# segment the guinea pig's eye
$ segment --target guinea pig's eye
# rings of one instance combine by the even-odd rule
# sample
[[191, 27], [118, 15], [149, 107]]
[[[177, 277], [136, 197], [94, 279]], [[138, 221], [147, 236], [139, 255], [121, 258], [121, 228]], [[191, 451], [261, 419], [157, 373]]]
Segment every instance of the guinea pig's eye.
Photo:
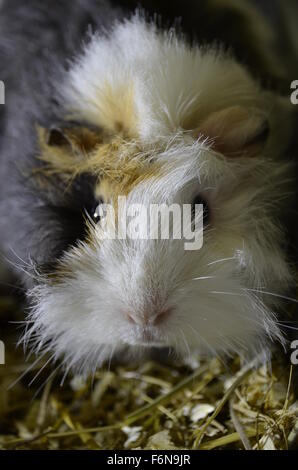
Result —
[[104, 215], [103, 212], [101, 205], [105, 203], [104, 202], [102, 198], [101, 198], [95, 202], [91, 209], [90, 214], [91, 217], [94, 222], [97, 223], [102, 219]]
[[202, 195], [198, 195], [193, 199], [192, 204], [192, 216], [194, 219], [195, 213], [195, 206], [201, 204], [203, 207], [203, 222], [204, 226], [208, 224], [210, 221], [210, 211], [209, 206], [206, 200]]

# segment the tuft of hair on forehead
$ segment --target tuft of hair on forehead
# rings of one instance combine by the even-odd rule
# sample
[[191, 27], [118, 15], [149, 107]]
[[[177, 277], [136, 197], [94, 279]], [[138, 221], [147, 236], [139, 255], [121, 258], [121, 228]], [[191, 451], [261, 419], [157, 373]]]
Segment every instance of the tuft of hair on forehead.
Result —
[[134, 97], [134, 86], [132, 82], [121, 84], [114, 88], [108, 80], [106, 80], [101, 88], [94, 90], [94, 101], [100, 104], [100, 112], [106, 129], [115, 134], [122, 135], [128, 138], [134, 138], [138, 135], [137, 126], [137, 115]]
[[40, 151], [39, 158], [44, 164], [38, 172], [49, 176], [54, 175], [66, 181], [71, 181], [83, 174], [90, 174], [99, 180], [105, 179], [112, 184], [116, 183], [118, 188], [118, 192], [124, 195], [128, 193], [131, 189], [141, 181], [158, 175], [162, 173], [162, 164], [155, 157], [155, 153], [151, 151], [142, 149], [135, 140], [128, 141], [119, 136], [104, 138], [98, 138], [92, 137], [93, 147], [86, 146], [84, 142], [79, 140], [81, 135], [85, 135], [81, 128], [77, 134], [74, 130], [67, 136], [74, 139], [73, 145], [63, 145], [59, 142], [49, 142], [48, 132], [45, 128], [38, 127], [38, 135]]

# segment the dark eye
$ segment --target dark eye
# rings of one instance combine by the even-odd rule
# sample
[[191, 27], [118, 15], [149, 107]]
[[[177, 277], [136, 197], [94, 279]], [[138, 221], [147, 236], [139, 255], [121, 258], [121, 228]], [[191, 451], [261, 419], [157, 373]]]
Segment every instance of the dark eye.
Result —
[[102, 204], [104, 204], [104, 202], [102, 198], [99, 198], [93, 205], [91, 209], [91, 210], [87, 211], [89, 212], [89, 214], [94, 222], [97, 223], [101, 220], [103, 215], [103, 211], [101, 209]]
[[210, 211], [209, 206], [205, 198], [201, 195], [197, 195], [194, 199], [192, 203], [192, 216], [194, 219], [195, 213], [195, 206], [201, 204], [203, 207], [203, 223], [205, 227], [210, 221]]

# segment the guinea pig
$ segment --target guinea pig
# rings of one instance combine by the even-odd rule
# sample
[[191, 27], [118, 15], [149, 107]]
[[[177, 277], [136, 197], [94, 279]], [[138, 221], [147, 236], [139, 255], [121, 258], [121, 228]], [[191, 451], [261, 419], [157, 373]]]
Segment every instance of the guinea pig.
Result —
[[[26, 52], [23, 45], [24, 31], [15, 27], [15, 42], [6, 41], [4, 55], [14, 53], [15, 62], [3, 70], [6, 87], [5, 123], [0, 145], [1, 249], [22, 279], [30, 307], [23, 342], [39, 354], [49, 353], [53, 361], [61, 360], [65, 367], [80, 373], [93, 371], [114, 355], [138, 355], [152, 349], [167, 348], [182, 356], [191, 354], [228, 356], [239, 354], [245, 359], [269, 350], [273, 341], [285, 343], [278, 315], [282, 299], [288, 296], [294, 284], [294, 277], [287, 251], [287, 238], [283, 217], [289, 205], [292, 165], [282, 156], [287, 143], [290, 120], [287, 106], [280, 97], [262, 88], [245, 67], [218, 46], [206, 47], [188, 43], [176, 29], [163, 30], [139, 13], [123, 18], [116, 8], [108, 13], [109, 25], [88, 36], [82, 50], [74, 52], [75, 35], [59, 47], [59, 38], [45, 22], [39, 41], [36, 29], [28, 29]], [[187, 250], [184, 238], [113, 237], [115, 222], [122, 229], [127, 222], [126, 215], [118, 207], [122, 197], [128, 205], [139, 204], [146, 208], [156, 205], [201, 207], [203, 242], [199, 249]], [[54, 12], [63, 39], [63, 18]], [[117, 220], [112, 218], [106, 207], [113, 207]], [[41, 6], [36, 14], [47, 17]], [[141, 231], [146, 222], [144, 216], [140, 222]]]

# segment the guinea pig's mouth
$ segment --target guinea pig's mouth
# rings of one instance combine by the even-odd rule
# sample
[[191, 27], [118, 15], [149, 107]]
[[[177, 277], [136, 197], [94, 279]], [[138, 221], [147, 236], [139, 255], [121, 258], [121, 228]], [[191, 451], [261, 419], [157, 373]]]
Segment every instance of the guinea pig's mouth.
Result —
[[164, 342], [156, 340], [146, 340], [142, 341], [138, 341], [137, 340], [136, 345], [147, 347], [156, 347], [163, 348], [167, 345]]
[[129, 343], [137, 346], [150, 347], [163, 347], [167, 346], [165, 340], [156, 332], [150, 328], [151, 329], [143, 328], [141, 330], [137, 330], [134, 334], [131, 342]]

